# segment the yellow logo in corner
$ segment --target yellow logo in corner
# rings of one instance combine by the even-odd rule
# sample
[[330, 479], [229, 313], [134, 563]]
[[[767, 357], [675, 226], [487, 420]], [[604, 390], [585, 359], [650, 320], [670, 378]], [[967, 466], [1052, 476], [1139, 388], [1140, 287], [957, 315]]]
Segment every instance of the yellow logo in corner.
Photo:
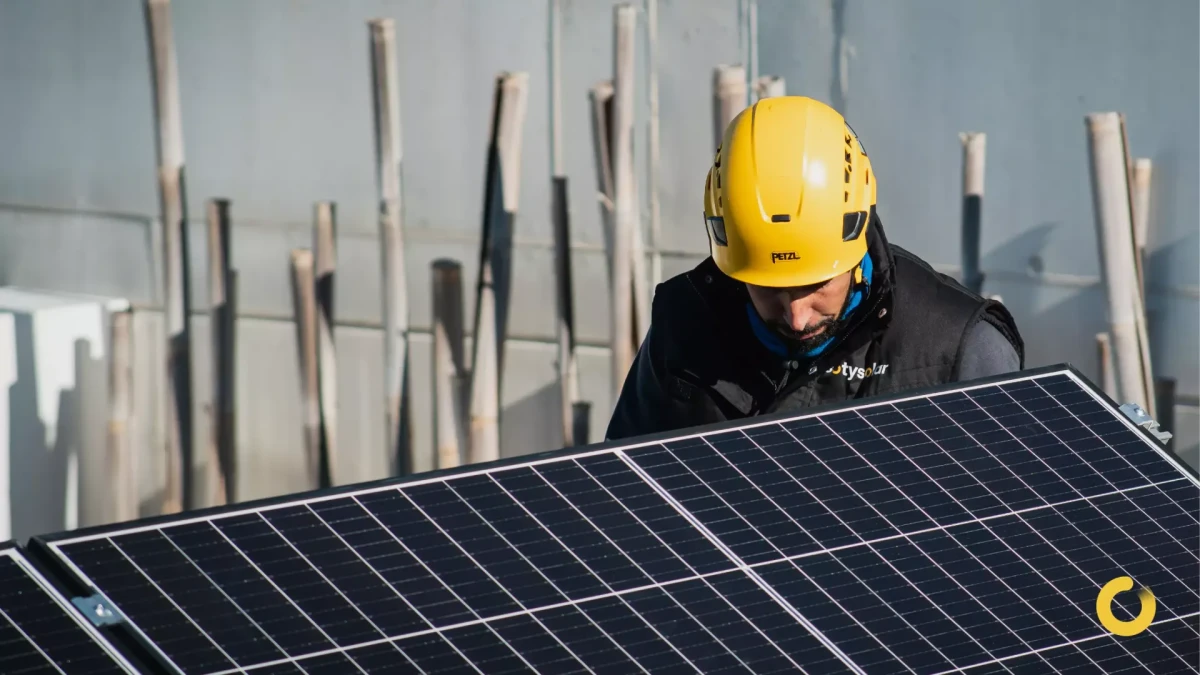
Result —
[[1113, 600], [1118, 593], [1131, 590], [1133, 586], [1133, 580], [1127, 576], [1120, 576], [1106, 583], [1101, 589], [1096, 601], [1097, 616], [1103, 627], [1114, 634], [1125, 637], [1134, 636], [1144, 631], [1153, 621], [1156, 611], [1156, 601], [1152, 592], [1144, 587], [1139, 589], [1138, 594], [1142, 607], [1134, 619], [1127, 621], [1116, 618], [1112, 610]]

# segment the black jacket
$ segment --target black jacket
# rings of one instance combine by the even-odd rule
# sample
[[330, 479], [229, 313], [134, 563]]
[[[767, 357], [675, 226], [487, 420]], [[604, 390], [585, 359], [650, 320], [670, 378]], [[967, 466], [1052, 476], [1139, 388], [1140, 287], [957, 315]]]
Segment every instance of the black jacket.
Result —
[[875, 265], [869, 294], [851, 316], [850, 323], [821, 355], [808, 363], [784, 359], [768, 351], [753, 334], [744, 308], [749, 299], [744, 285], [722, 274], [710, 257], [690, 271], [667, 280], [655, 289], [650, 328], [633, 362], [608, 427], [607, 440], [643, 435], [957, 381], [965, 335], [981, 320], [992, 324], [1013, 345], [1024, 368], [1024, 345], [1012, 316], [1002, 304], [979, 297], [902, 248], [888, 243], [876, 215], [868, 228], [868, 251]]

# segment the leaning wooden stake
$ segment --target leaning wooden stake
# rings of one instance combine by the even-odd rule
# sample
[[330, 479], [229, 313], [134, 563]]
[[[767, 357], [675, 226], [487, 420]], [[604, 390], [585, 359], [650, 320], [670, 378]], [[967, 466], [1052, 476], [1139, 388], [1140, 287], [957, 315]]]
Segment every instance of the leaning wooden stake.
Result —
[[303, 412], [303, 423], [309, 481], [312, 487], [318, 487], [321, 482], [320, 408], [317, 363], [317, 331], [313, 255], [311, 249], [297, 249], [292, 251], [290, 256], [293, 300], [297, 334], [297, 343]]
[[963, 148], [961, 237], [962, 279], [964, 286], [976, 294], [982, 293], [984, 277], [979, 264], [981, 233], [982, 202], [984, 191], [986, 145], [986, 134], [979, 132], [963, 132], [958, 135]]
[[1109, 333], [1113, 348], [1119, 403], [1134, 402], [1153, 415], [1152, 392], [1147, 391], [1140, 350], [1136, 314], [1140, 303], [1134, 259], [1133, 233], [1130, 221], [1131, 214], [1120, 117], [1118, 113], [1098, 113], [1086, 116], [1092, 190], [1099, 247], [1106, 285], [1110, 325]]
[[133, 421], [133, 346], [132, 311], [126, 310], [111, 314], [110, 337], [110, 353], [108, 381], [109, 394], [108, 465], [112, 495], [110, 522], [123, 522], [137, 519], [139, 515], [138, 455], [131, 443], [130, 434]]
[[473, 337], [473, 356], [471, 365], [470, 446], [468, 458], [471, 463], [491, 461], [499, 458], [499, 404], [503, 363], [503, 341], [506, 329], [508, 296], [511, 268], [512, 222], [519, 201], [521, 140], [526, 108], [528, 83], [528, 73], [502, 73], [496, 80], [485, 187], [479, 275], [477, 287]]
[[336, 212], [334, 203], [325, 201], [315, 205], [314, 244], [314, 280], [317, 328], [317, 369], [320, 417], [320, 434], [319, 439], [322, 461], [319, 487], [327, 487], [339, 484], [341, 479], [339, 464], [337, 460], [337, 430], [338, 402], [336, 352], [334, 334], [334, 280], [336, 268]]
[[456, 467], [462, 464], [467, 446], [468, 434], [463, 386], [465, 382], [463, 327], [463, 292], [461, 280], [461, 265], [457, 260], [437, 259], [431, 265], [433, 331], [433, 383], [435, 458], [434, 466], [439, 469]]
[[551, 178], [552, 198], [551, 210], [555, 249], [555, 271], [557, 294], [557, 310], [558, 370], [562, 416], [563, 446], [570, 447], [576, 444], [573, 406], [580, 398], [578, 365], [576, 352], [570, 229], [568, 201], [568, 179], [566, 175], [562, 122], [561, 67], [561, 10], [559, 0], [552, 0], [551, 17], [550, 87], [551, 91]]
[[726, 130], [732, 120], [747, 106], [747, 82], [745, 68], [739, 65], [720, 65], [715, 68], [713, 83], [714, 107], [714, 149], [720, 146]]
[[167, 332], [167, 480], [162, 512], [172, 513], [193, 508], [195, 504], [193, 479], [193, 431], [190, 316], [191, 310], [186, 197], [184, 174], [184, 153], [177, 70], [173, 41], [169, 0], [146, 0], [146, 15], [151, 44], [152, 82], [157, 133], [158, 177], [164, 247], [164, 308]]
[[398, 83], [395, 48], [395, 30], [393, 19], [377, 19], [370, 22], [375, 133], [376, 173], [379, 207], [378, 213], [381, 247], [385, 377], [385, 414], [387, 429], [387, 452], [393, 475], [408, 475], [413, 467], [409, 402], [409, 354], [408, 350], [409, 308], [405, 267], [405, 251], [402, 221], [402, 142]]
[[230, 234], [229, 201], [225, 199], [209, 200], [207, 211], [208, 230], [209, 284], [212, 389], [210, 407], [211, 434], [208, 472], [210, 488], [209, 501], [212, 506], [235, 502], [236, 472], [236, 454], [234, 444], [234, 408], [235, 370], [233, 361], [234, 321], [232, 293], [233, 277], [230, 261]]

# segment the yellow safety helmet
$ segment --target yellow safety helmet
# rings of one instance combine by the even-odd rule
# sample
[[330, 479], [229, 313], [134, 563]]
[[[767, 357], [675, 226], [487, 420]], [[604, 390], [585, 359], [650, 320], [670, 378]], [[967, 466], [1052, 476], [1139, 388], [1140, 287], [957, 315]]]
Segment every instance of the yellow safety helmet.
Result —
[[820, 283], [851, 270], [861, 262], [867, 250], [867, 227], [876, 203], [876, 185], [868, 157], [853, 130], [835, 109], [808, 97], [786, 96], [766, 98], [740, 113], [727, 128], [705, 183], [704, 208], [711, 255], [719, 269], [730, 277], [756, 286], [789, 287]]

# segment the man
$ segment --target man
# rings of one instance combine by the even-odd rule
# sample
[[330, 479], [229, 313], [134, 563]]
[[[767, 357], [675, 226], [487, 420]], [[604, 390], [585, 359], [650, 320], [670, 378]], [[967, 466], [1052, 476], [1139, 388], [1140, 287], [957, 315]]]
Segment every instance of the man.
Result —
[[1024, 344], [1012, 317], [1002, 304], [981, 298], [886, 239], [876, 209], [876, 176], [857, 136], [838, 112], [814, 99], [793, 96], [764, 99], [742, 113], [729, 125], [705, 183], [704, 209], [711, 256], [692, 270], [663, 282], [655, 291], [650, 327], [627, 376], [606, 435], [613, 439], [666, 431], [1016, 371], [1024, 368]]

